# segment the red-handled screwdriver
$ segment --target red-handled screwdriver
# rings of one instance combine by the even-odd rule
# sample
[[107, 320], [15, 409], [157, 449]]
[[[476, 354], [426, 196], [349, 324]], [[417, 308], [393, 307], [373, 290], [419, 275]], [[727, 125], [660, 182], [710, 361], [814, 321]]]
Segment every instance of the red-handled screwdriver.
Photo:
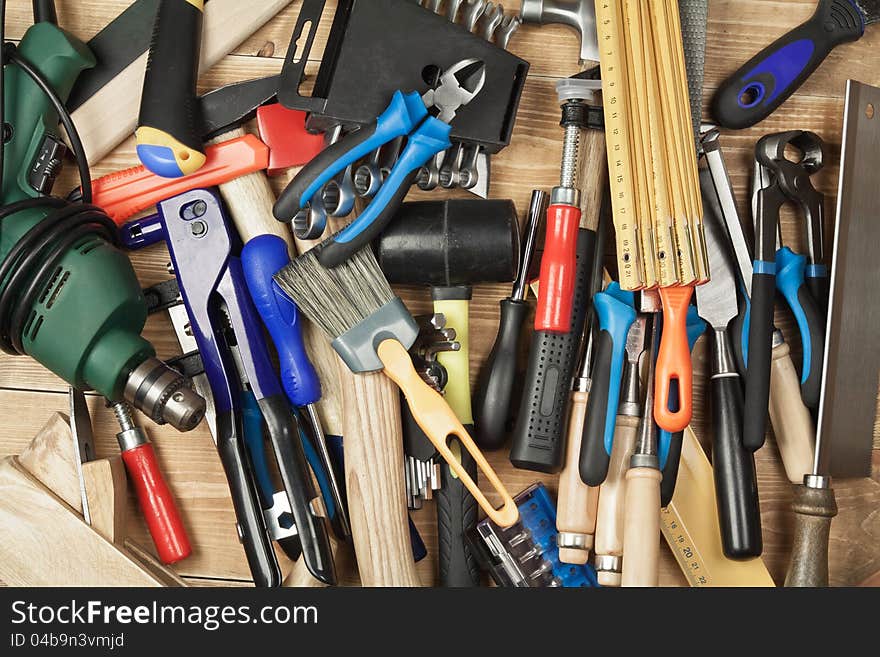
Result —
[[112, 407], [122, 430], [116, 436], [129, 477], [135, 489], [138, 501], [161, 560], [166, 564], [173, 564], [189, 556], [192, 551], [187, 534], [170, 490], [161, 472], [153, 447], [143, 430], [134, 423], [129, 405], [121, 401]]
[[589, 126], [589, 107], [584, 100], [602, 84], [597, 81], [568, 78], [557, 82], [557, 90], [562, 109], [561, 125], [565, 130], [560, 180], [560, 184], [551, 191], [550, 205], [547, 212], [546, 236], [540, 271], [540, 286], [535, 321], [535, 330], [558, 333], [570, 332], [576, 273], [576, 254], [577, 236], [581, 218], [579, 180], [580, 143], [583, 131]]

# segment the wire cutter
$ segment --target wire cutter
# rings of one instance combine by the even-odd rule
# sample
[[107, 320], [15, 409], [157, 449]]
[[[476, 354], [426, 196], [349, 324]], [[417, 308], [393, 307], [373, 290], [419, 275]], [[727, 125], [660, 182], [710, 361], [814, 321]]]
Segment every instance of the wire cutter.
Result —
[[[283, 222], [294, 221], [297, 215], [318, 197], [324, 185], [346, 168], [382, 146], [400, 137], [407, 137], [406, 146], [371, 203], [351, 224], [319, 246], [318, 258], [323, 266], [329, 268], [339, 265], [375, 238], [394, 214], [423, 166], [433, 157], [451, 147], [451, 122], [461, 108], [473, 100], [481, 91], [486, 79], [485, 63], [476, 59], [465, 59], [453, 65], [439, 76], [437, 85], [424, 94], [395, 92], [390, 104], [372, 125], [358, 129], [323, 151], [301, 170], [280, 196], [274, 207], [274, 217]], [[298, 236], [323, 232], [323, 226], [311, 227], [295, 223], [294, 228]]]
[[[828, 288], [827, 268], [824, 258], [824, 196], [812, 185], [811, 176], [823, 168], [825, 160], [825, 144], [815, 133], [802, 131], [791, 131], [764, 136], [757, 144], [755, 168], [752, 184], [752, 207], [755, 224], [755, 256], [747, 331], [746, 353], [744, 446], [755, 451], [763, 444], [769, 395], [775, 292], [780, 292], [793, 312], [801, 337], [803, 356], [801, 372], [801, 395], [806, 407], [817, 409], [821, 387], [822, 360]], [[786, 202], [793, 202], [803, 212], [809, 252], [807, 256], [797, 254], [781, 243], [780, 209]], [[794, 147], [802, 156], [797, 162], [785, 156], [786, 145]]]
[[256, 585], [280, 585], [280, 569], [270, 542], [244, 442], [241, 397], [242, 379], [246, 378], [262, 414], [291, 512], [286, 524], [295, 526], [301, 542], [303, 558], [310, 572], [320, 581], [335, 585], [336, 578], [327, 527], [313, 510], [312, 503], [316, 496], [304, 453], [296, 418], [272, 365], [259, 316], [249, 294], [240, 259], [234, 255], [234, 237], [225, 218], [219, 198], [209, 190], [195, 190], [160, 203], [159, 208], [175, 272], [213, 396], [216, 415], [217, 446], [230, 488], [238, 522], [240, 535]]

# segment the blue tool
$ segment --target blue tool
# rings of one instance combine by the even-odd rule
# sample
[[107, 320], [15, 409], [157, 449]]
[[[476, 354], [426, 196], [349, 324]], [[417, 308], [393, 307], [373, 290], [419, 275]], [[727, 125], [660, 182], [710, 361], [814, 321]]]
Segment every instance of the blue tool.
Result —
[[301, 542], [303, 558], [310, 572], [321, 581], [334, 585], [336, 577], [326, 525], [312, 510], [311, 503], [316, 496], [301, 443], [296, 420], [272, 366], [259, 317], [248, 292], [240, 259], [233, 255], [233, 237], [218, 197], [210, 190], [194, 190], [158, 204], [176, 275], [213, 396], [216, 415], [216, 442], [230, 488], [243, 544], [255, 581], [259, 586], [280, 584], [280, 570], [270, 544], [255, 483], [244, 448], [240, 392], [244, 377], [253, 392], [264, 420], [293, 521]]
[[[599, 332], [594, 344], [596, 352], [592, 373], [592, 383], [586, 414], [579, 464], [581, 478], [588, 486], [599, 486], [607, 476], [619, 403], [628, 336], [637, 316], [633, 292], [623, 291], [617, 282], [613, 282], [605, 290], [593, 296], [593, 306], [598, 318]], [[642, 330], [642, 350], [644, 347], [644, 330]]]
[[816, 69], [837, 45], [861, 39], [867, 26], [880, 20], [880, 3], [876, 0], [820, 0], [812, 17], [771, 44], [746, 63], [720, 86], [713, 100], [713, 114], [723, 127], [738, 129], [749, 127], [764, 119], [790, 97]]
[[295, 303], [281, 291], [272, 278], [276, 272], [290, 263], [287, 244], [283, 239], [275, 235], [265, 234], [252, 239], [243, 247], [241, 259], [244, 275], [252, 300], [272, 339], [279, 357], [282, 385], [290, 403], [302, 411], [318, 456], [327, 475], [331, 494], [327, 506], [337, 512], [329, 515], [335, 532], [342, 539], [350, 536], [350, 527], [340, 487], [334, 473], [316, 406], [321, 397], [320, 380], [308, 356], [303, 338], [299, 311]]
[[[817, 409], [821, 389], [822, 359], [825, 337], [824, 333], [828, 294], [827, 268], [824, 261], [824, 197], [812, 185], [810, 177], [824, 166], [826, 146], [818, 136], [811, 132], [791, 131], [764, 136], [757, 144], [752, 202], [755, 225], [755, 257], [747, 322], [748, 339], [743, 348], [746, 365], [743, 440], [744, 446], [753, 451], [763, 445], [769, 397], [774, 308], [777, 289], [781, 292], [796, 318], [802, 342], [801, 395], [806, 407]], [[779, 217], [781, 208], [787, 201], [796, 204], [804, 215], [809, 253], [807, 257], [797, 255], [782, 245]], [[788, 145], [802, 154], [800, 161], [789, 160], [784, 153]]]
[[[396, 211], [422, 167], [434, 156], [450, 147], [451, 122], [459, 109], [469, 103], [482, 89], [486, 76], [485, 63], [475, 59], [464, 59], [439, 75], [437, 86], [424, 94], [395, 92], [390, 104], [373, 125], [359, 129], [327, 148], [302, 169], [279, 197], [273, 209], [274, 216], [281, 221], [293, 221], [297, 237], [314, 240], [324, 232], [326, 213], [308, 211], [309, 204], [321, 201], [317, 198], [323, 187], [345, 169], [382, 146], [401, 137], [407, 137], [406, 146], [371, 203], [350, 225], [320, 245], [317, 252], [319, 260], [324, 267], [331, 268], [340, 264], [378, 235]], [[429, 113], [436, 107], [437, 117]]]
[[590, 565], [575, 565], [561, 562], [558, 555], [556, 521], [556, 506], [542, 483], [535, 483], [515, 497], [515, 502], [520, 514], [520, 520], [512, 526], [502, 529], [487, 519], [481, 521], [467, 533], [467, 539], [474, 549], [474, 553], [498, 585], [504, 587], [599, 587], [595, 571]]

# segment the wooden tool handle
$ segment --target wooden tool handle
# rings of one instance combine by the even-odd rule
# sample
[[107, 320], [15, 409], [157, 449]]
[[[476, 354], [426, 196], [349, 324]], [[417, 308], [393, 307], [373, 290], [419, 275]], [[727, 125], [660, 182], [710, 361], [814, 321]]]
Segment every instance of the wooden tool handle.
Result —
[[[639, 417], [625, 416], [617, 416], [612, 451], [607, 478], [599, 490], [596, 531], [595, 532], [595, 553], [597, 557], [601, 556], [622, 557], [624, 545], [624, 507], [626, 488], [625, 479], [631, 457], [635, 449], [639, 421]], [[598, 574], [599, 583], [603, 586], [621, 586], [620, 572], [601, 570]]]
[[796, 486], [792, 507], [795, 514], [795, 524], [790, 566], [785, 579], [785, 587], [828, 587], [828, 554], [831, 523], [838, 511], [833, 488], [812, 488], [802, 485]]
[[596, 231], [598, 227], [603, 197], [607, 188], [608, 167], [606, 161], [606, 140], [604, 131], [591, 129], [586, 131], [582, 138], [581, 153], [581, 174], [580, 178], [581, 200], [580, 204], [581, 214], [580, 227]]
[[[511, 527], [519, 518], [519, 511], [513, 499], [500, 479], [442, 396], [424, 382], [415, 370], [410, 356], [401, 343], [393, 339], [386, 339], [377, 347], [377, 354], [385, 367], [384, 371], [398, 386], [404, 394], [412, 412], [413, 417], [440, 454], [490, 519], [502, 528]], [[489, 501], [452, 451], [449, 441], [453, 435], [475, 461], [478, 470], [503, 502], [501, 508], [497, 509]]]
[[[275, 235], [285, 240], [293, 256], [298, 251], [288, 226], [274, 219], [272, 212], [275, 195], [264, 172], [254, 172], [234, 179], [220, 185], [219, 189], [234, 224], [245, 244], [255, 237], [266, 234]], [[318, 405], [322, 425], [326, 433], [333, 435], [342, 435], [342, 415], [338, 390], [338, 358], [320, 331], [311, 322], [303, 321], [303, 335], [310, 358], [322, 383], [322, 397]], [[246, 135], [245, 129], [238, 128], [227, 132], [210, 143], [218, 143]]]
[[626, 477], [626, 490], [624, 532], [624, 546], [625, 556], [623, 566], [622, 587], [656, 587], [659, 583], [660, 490], [661, 472], [654, 468], [629, 468]]
[[363, 587], [421, 586], [415, 568], [409, 533], [404, 476], [403, 442], [400, 415], [400, 397], [393, 383], [381, 373], [341, 376], [342, 397], [346, 412], [343, 418], [345, 441], [345, 470], [352, 535]]
[[784, 342], [772, 350], [769, 409], [773, 430], [787, 476], [792, 483], [797, 484], [803, 482], [803, 477], [811, 471], [815, 440], [815, 428], [811, 414], [804, 404], [801, 396], [799, 379], [792, 361], [788, 344]]
[[582, 539], [582, 547], [559, 547], [559, 555], [561, 562], [575, 564], [585, 564], [594, 542], [593, 538], [596, 528], [599, 488], [589, 487], [581, 481], [579, 470], [579, 460], [585, 415], [589, 394], [582, 392], [575, 392], [572, 396], [565, 464], [559, 479], [556, 526], [559, 533], [573, 534]]

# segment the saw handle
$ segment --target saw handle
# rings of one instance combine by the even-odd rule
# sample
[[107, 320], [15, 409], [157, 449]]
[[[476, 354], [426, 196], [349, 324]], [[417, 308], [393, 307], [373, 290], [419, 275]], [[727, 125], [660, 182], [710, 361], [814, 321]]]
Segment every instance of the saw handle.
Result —
[[152, 444], [146, 443], [122, 452], [122, 458], [133, 486], [142, 512], [156, 547], [160, 559], [166, 564], [173, 564], [189, 556], [192, 551], [187, 534], [172, 494], [160, 469]]
[[828, 587], [828, 554], [831, 523], [838, 511], [833, 488], [813, 488], [798, 484], [795, 489], [792, 506], [795, 516], [795, 527], [790, 566], [785, 579], [785, 587]]
[[860, 38], [864, 34], [865, 20], [855, 3], [850, 0], [821, 0], [813, 16], [760, 52], [721, 84], [713, 100], [713, 114], [722, 126], [733, 129], [747, 128], [763, 120], [784, 103], [821, 64], [834, 47]]
[[[693, 375], [687, 322], [689, 305], [693, 292], [693, 286], [661, 287], [660, 292], [663, 309], [663, 330], [656, 364], [655, 397], [654, 414], [656, 423], [660, 428], [672, 433], [683, 431], [689, 425], [692, 415], [692, 395]], [[678, 385], [678, 402], [677, 409], [670, 408], [672, 391], [674, 382]]]

